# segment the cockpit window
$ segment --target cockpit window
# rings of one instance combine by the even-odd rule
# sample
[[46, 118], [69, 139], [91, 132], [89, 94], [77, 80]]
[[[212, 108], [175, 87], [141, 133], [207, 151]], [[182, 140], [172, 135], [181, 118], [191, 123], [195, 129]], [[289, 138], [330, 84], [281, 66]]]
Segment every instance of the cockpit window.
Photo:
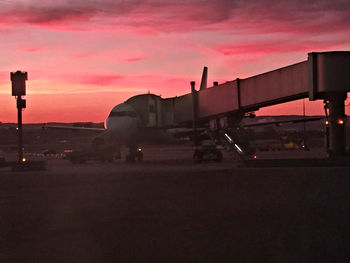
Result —
[[125, 116], [129, 117], [133, 117], [133, 118], [137, 117], [137, 116], [136, 112], [132, 111], [112, 111], [109, 116], [110, 117], [125, 117]]

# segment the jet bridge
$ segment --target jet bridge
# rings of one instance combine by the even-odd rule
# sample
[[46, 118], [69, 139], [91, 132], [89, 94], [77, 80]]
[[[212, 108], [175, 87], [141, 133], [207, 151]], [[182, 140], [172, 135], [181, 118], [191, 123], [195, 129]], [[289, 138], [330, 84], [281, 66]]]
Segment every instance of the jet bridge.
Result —
[[194, 88], [194, 83], [191, 83], [191, 93], [178, 97], [163, 99], [158, 96], [148, 94], [142, 95], [153, 100], [159, 113], [157, 118], [151, 118], [155, 107], [150, 105], [150, 113], [147, 118], [154, 122], [147, 122], [149, 127], [167, 127], [178, 126], [185, 123], [196, 123], [204, 120], [216, 123], [219, 129], [230, 125], [224, 121], [240, 120], [246, 112], [255, 111], [262, 107], [274, 105], [308, 97], [311, 101], [320, 99], [324, 101], [329, 133], [329, 150], [333, 156], [342, 156], [345, 152], [345, 125], [346, 117], [344, 107], [344, 101], [350, 88], [350, 51], [336, 51], [334, 52], [317, 52], [309, 53], [307, 60], [299, 63], [247, 78], [234, 80], [207, 88], [206, 83], [206, 68], [204, 72], [199, 91]]
[[346, 51], [331, 52], [309, 53], [306, 61], [247, 78], [245, 79], [237, 79], [205, 89], [201, 88], [200, 90], [175, 99], [174, 113], [176, 122], [185, 122], [192, 118], [189, 100], [195, 102], [194, 116], [200, 119], [214, 119], [222, 116], [226, 116], [240, 112], [247, 112], [256, 110], [263, 107], [291, 101], [308, 97], [310, 101], [321, 99], [324, 101], [329, 133], [329, 150], [333, 156], [342, 156], [345, 152], [345, 125], [346, 117], [345, 113], [344, 102], [347, 97], [347, 92], [350, 91], [350, 52]]

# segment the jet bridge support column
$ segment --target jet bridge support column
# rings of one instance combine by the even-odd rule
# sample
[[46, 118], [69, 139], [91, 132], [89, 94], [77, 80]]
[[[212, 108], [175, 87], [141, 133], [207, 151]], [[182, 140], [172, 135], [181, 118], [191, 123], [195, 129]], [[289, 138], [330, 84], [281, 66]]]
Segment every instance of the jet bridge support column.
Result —
[[332, 52], [313, 52], [308, 54], [308, 66], [309, 98], [311, 101], [320, 99], [324, 99], [326, 104], [325, 106], [327, 121], [327, 150], [329, 153], [330, 157], [340, 157], [345, 155], [345, 125], [346, 119], [344, 103], [350, 88], [350, 52], [342, 51], [336, 51]]
[[328, 122], [329, 127], [329, 152], [331, 157], [344, 156], [345, 152], [345, 126], [346, 118], [345, 111], [344, 102], [346, 98], [346, 93], [340, 92], [329, 93], [328, 97], [329, 123]]
[[191, 81], [190, 83], [191, 87], [192, 101], [192, 126], [194, 134], [194, 143], [197, 147], [198, 143], [197, 131], [198, 125], [198, 94], [195, 88], [195, 81]]

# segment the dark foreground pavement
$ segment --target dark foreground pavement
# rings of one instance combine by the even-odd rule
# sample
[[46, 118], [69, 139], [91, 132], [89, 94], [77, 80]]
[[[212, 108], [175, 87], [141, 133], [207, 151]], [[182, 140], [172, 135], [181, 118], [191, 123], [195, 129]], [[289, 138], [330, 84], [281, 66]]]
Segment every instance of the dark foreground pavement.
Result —
[[237, 169], [228, 164], [208, 164], [200, 166], [189, 163], [147, 163], [134, 165], [120, 164], [87, 164], [74, 167], [64, 161], [56, 161], [49, 164], [48, 171], [38, 172], [15, 173], [0, 168], [0, 262], [350, 262], [350, 168], [293, 168]]

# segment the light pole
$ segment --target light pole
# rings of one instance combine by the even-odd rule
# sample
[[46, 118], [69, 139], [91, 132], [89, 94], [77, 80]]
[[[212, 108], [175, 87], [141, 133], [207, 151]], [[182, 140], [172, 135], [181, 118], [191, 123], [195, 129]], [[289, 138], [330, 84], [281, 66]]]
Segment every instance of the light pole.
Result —
[[26, 106], [26, 100], [21, 97], [26, 95], [26, 88], [27, 72], [16, 71], [15, 73], [11, 72], [10, 77], [11, 75], [12, 87], [12, 96], [16, 96], [15, 97], [17, 101], [18, 129], [17, 127], [18, 135], [18, 163], [22, 163], [26, 161], [23, 155], [23, 145], [22, 124], [22, 110], [27, 107]]

